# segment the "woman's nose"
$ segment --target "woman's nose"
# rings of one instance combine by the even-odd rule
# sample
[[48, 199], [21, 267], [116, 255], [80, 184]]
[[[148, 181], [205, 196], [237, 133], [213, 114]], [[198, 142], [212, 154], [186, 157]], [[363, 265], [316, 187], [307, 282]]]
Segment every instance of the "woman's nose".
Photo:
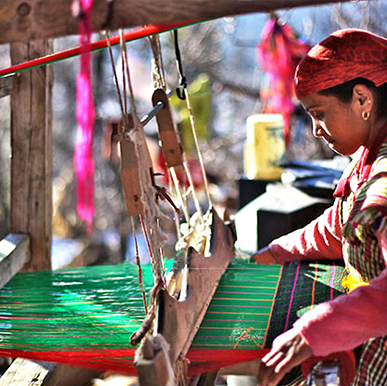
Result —
[[323, 130], [321, 126], [320, 122], [314, 119], [313, 120], [313, 135], [317, 138], [321, 137], [322, 136], [322, 132]]

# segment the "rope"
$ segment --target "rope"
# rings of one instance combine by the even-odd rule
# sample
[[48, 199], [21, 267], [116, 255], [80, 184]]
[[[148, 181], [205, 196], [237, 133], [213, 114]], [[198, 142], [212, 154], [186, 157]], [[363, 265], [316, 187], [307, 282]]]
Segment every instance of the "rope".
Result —
[[172, 179], [175, 189], [176, 193], [177, 193], [184, 216], [186, 222], [188, 223], [189, 221], [189, 214], [186, 200], [184, 199], [180, 189], [179, 184], [178, 178], [176, 174], [175, 168], [171, 167], [169, 170], [170, 175]]
[[[161, 88], [165, 90], [166, 88], [165, 71], [162, 56], [162, 52], [160, 42], [159, 35], [154, 35], [149, 37], [149, 40], [151, 47], [154, 59], [153, 58], [152, 75], [154, 88]], [[168, 171], [173, 183], [172, 185], [180, 202], [180, 206], [184, 215], [185, 220], [189, 225], [189, 214], [187, 200], [186, 201], [187, 195], [185, 191], [185, 187], [184, 183], [182, 189], [180, 187], [178, 178], [174, 167], [169, 167]], [[181, 237], [180, 226], [180, 222], [178, 216], [175, 216], [175, 220], [176, 232], [179, 240]], [[183, 190], [183, 194], [181, 190]]]
[[188, 179], [191, 189], [190, 189], [192, 194], [195, 206], [200, 218], [200, 219], [203, 224], [204, 220], [203, 214], [202, 212], [199, 201], [197, 197], [192, 178], [192, 176], [189, 170], [186, 160], [184, 160], [183, 165], [184, 169]]
[[154, 88], [161, 88], [166, 91], [166, 87], [165, 72], [163, 63], [162, 52], [160, 46], [160, 41], [158, 33], [157, 35], [152, 35], [148, 37], [149, 42], [153, 53], [152, 74]]
[[148, 239], [152, 239], [152, 243], [149, 243], [150, 247], [152, 261], [154, 265], [155, 279], [165, 284], [165, 275], [163, 263], [163, 245], [167, 238], [161, 230], [159, 226], [159, 219], [163, 216], [156, 202], [156, 192], [155, 188], [152, 184], [153, 178], [153, 172], [151, 166], [151, 158], [147, 146], [143, 127], [137, 115], [134, 96], [131, 79], [127, 52], [122, 30], [120, 30], [121, 42], [121, 50], [124, 69], [123, 73], [125, 73], [134, 124], [134, 128], [130, 131], [129, 136], [135, 145], [136, 155], [139, 167], [139, 174], [142, 193], [141, 199], [144, 206], [144, 216], [143, 221], [147, 226], [143, 228]]
[[147, 306], [146, 295], [144, 289], [143, 282], [143, 278], [141, 264], [139, 253], [138, 243], [137, 241], [135, 225], [133, 216], [131, 216], [132, 233], [134, 238], [135, 244], [135, 254], [136, 262], [138, 269], [138, 277], [139, 285], [142, 295], [144, 304], [145, 314], [148, 314], [148, 310]]
[[114, 77], [116, 90], [118, 96], [121, 112], [122, 117], [124, 118], [126, 114], [125, 113], [124, 107], [121, 94], [119, 87], [118, 77], [117, 74], [113, 55], [112, 48], [109, 37], [108, 30], [107, 32], [106, 30], [102, 32], [105, 36], [109, 54], [110, 59]]
[[[122, 139], [132, 141], [135, 145], [136, 156], [139, 167], [139, 173], [142, 195], [141, 199], [144, 205], [145, 215], [145, 220], [140, 214], [140, 221], [152, 264], [152, 267], [155, 283], [165, 283], [165, 270], [162, 261], [163, 252], [161, 246], [164, 239], [157, 230], [157, 222], [156, 217], [159, 217], [158, 208], [156, 208], [154, 187], [150, 186], [148, 165], [144, 166], [140, 160], [144, 161], [148, 159], [146, 152], [146, 144], [141, 123], [137, 115], [133, 90], [131, 80], [128, 59], [123, 31], [119, 30], [120, 38], [121, 56], [123, 69], [122, 73], [123, 79], [123, 90], [122, 95], [120, 89], [111, 46], [108, 36], [108, 32], [104, 32], [106, 38], [116, 86], [116, 89], [124, 122], [124, 131], [122, 134]], [[136, 262], [138, 267], [139, 277], [139, 284], [142, 294], [146, 314], [149, 314], [146, 302], [146, 296], [143, 290], [141, 264], [138, 251], [137, 239], [135, 233], [134, 219], [131, 217], [133, 236], [135, 241], [136, 251]], [[128, 132], [128, 90], [134, 126], [133, 129]], [[148, 224], [151, 234], [155, 236], [156, 240], [156, 246], [152, 248], [152, 244], [145, 223], [149, 223], [148, 219], [151, 219], [152, 224]], [[149, 209], [153, 206], [153, 210]]]
[[148, 251], [150, 256], [153, 276], [155, 280], [155, 284], [162, 282], [162, 278], [159, 269], [157, 269], [157, 264], [154, 258], [154, 256], [152, 252], [152, 249], [145, 223], [142, 215], [139, 216], [143, 233], [146, 243]]
[[[128, 61], [126, 48], [125, 41], [122, 28], [119, 31], [122, 61], [123, 69], [123, 75], [126, 76], [127, 85], [129, 90], [129, 95], [131, 107], [133, 118], [135, 122], [135, 126], [139, 121], [136, 109], [134, 95], [131, 80]], [[126, 96], [126, 91], [125, 89], [124, 96]], [[124, 82], [124, 86], [126, 84], [125, 80]]]
[[209, 193], [208, 182], [205, 169], [203, 157], [199, 146], [199, 142], [198, 137], [195, 120], [193, 114], [192, 108], [187, 90], [187, 86], [186, 79], [184, 74], [183, 65], [180, 52], [178, 40], [178, 31], [174, 29], [174, 39], [175, 51], [177, 66], [180, 77], [180, 88], [177, 88], [177, 94], [181, 100], [186, 100], [187, 106], [189, 112], [190, 120], [191, 127], [197, 153], [203, 177], [204, 188], [208, 200], [209, 206], [212, 206], [212, 201]]

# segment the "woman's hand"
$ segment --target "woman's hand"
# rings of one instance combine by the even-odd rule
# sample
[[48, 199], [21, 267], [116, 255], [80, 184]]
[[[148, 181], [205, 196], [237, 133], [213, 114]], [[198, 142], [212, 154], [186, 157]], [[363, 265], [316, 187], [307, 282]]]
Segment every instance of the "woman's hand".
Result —
[[272, 265], [277, 263], [277, 261], [273, 253], [271, 252], [269, 247], [266, 247], [258, 251], [251, 257], [250, 261], [256, 264], [268, 265]]
[[258, 386], [274, 386], [294, 367], [300, 364], [312, 355], [312, 350], [306, 341], [300, 333], [294, 329], [291, 329], [275, 339], [271, 350], [264, 358], [263, 356], [258, 376]]

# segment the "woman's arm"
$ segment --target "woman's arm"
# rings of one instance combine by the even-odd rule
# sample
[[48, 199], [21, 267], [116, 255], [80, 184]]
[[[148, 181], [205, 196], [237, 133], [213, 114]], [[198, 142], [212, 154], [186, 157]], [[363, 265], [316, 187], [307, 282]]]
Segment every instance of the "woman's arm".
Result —
[[[376, 278], [370, 281], [369, 285], [360, 287], [352, 291], [349, 295], [339, 297], [330, 302], [324, 303], [318, 306], [312, 311], [307, 313], [296, 322], [294, 326], [304, 337], [311, 347], [314, 354], [323, 356], [334, 352], [347, 350], [355, 347], [371, 338], [387, 335], [387, 269], [384, 269], [382, 273]], [[378, 240], [381, 247], [384, 260], [387, 266], [387, 234], [377, 233]]]
[[[378, 277], [370, 281], [369, 285], [360, 287], [352, 291], [349, 295], [339, 297], [332, 301], [321, 304], [305, 314], [294, 324], [293, 328], [275, 339], [271, 351], [262, 359], [263, 365], [259, 374], [259, 382], [260, 386], [271, 385], [276, 385], [286, 373], [312, 355], [319, 356], [325, 356], [335, 352], [350, 350], [372, 338], [387, 335], [387, 268]], [[387, 266], [387, 233], [376, 232], [381, 250]]]
[[[302, 229], [297, 230], [279, 238], [270, 243], [269, 250], [273, 260], [282, 264], [288, 262], [296, 260], [303, 260], [338, 259], [342, 258], [341, 229], [339, 219], [339, 203], [337, 199], [333, 206], [327, 209], [322, 215]], [[256, 253], [253, 257], [256, 262], [260, 264], [266, 264], [265, 262], [268, 258], [267, 247]]]

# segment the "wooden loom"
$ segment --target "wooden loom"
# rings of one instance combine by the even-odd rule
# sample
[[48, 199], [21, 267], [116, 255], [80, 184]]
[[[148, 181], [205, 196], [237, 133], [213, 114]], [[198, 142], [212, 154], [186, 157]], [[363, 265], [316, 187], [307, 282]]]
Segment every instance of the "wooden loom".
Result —
[[[22, 268], [32, 270], [50, 269], [52, 190], [51, 186], [52, 174], [51, 94], [53, 80], [50, 67], [41, 67], [21, 74], [0, 78], [0, 96], [11, 95], [12, 136], [11, 183], [11, 213], [10, 234], [0, 242], [0, 286], [4, 285]], [[78, 21], [73, 19], [71, 12], [71, 0], [44, 1], [32, 0], [4, 0], [0, 6], [1, 43], [11, 43], [11, 64], [16, 64], [47, 55], [51, 50], [48, 41], [32, 39], [45, 39], [78, 33]], [[262, 0], [214, 1], [210, 3], [197, 0], [183, 1], [179, 0], [162, 2], [165, 7], [160, 7], [158, 2], [147, 0], [126, 1], [116, 0], [110, 25], [112, 29], [120, 27], [131, 27], [151, 23], [165, 23], [207, 19], [253, 12], [265, 12], [283, 8], [323, 4], [335, 1], [325, 0], [286, 0], [266, 2]], [[56, 383], [65, 384], [64, 375], [71, 371], [78, 380], [92, 375], [58, 367], [54, 368], [17, 360], [13, 366], [23, 380], [35, 379], [35, 384], [49, 384], [56, 377]], [[95, 0], [93, 19], [93, 29], [97, 31], [102, 29], [109, 13], [107, 1]], [[144, 8], [149, 12], [136, 12]], [[4, 376], [0, 383], [8, 382]]]
[[[197, 200], [189, 171], [185, 161], [181, 143], [173, 117], [167, 93], [163, 88], [157, 88], [152, 95], [153, 107], [158, 107], [156, 115], [159, 137], [166, 165], [175, 184], [176, 191], [180, 199], [186, 222], [185, 233], [179, 227], [177, 231], [181, 239], [179, 252], [183, 255], [182, 267], [172, 273], [167, 282], [161, 278], [161, 273], [156, 273], [155, 280], [157, 291], [151, 298], [151, 308], [140, 331], [131, 338], [132, 344], [142, 342], [137, 352], [136, 366], [141, 385], [165, 385], [168, 381], [168, 366], [175, 373], [183, 360], [200, 325], [220, 279], [233, 258], [235, 237], [231, 227], [223, 222], [212, 206], [204, 217]], [[120, 146], [122, 159], [121, 172], [128, 213], [132, 216], [140, 215], [146, 221], [158, 211], [150, 208], [156, 200], [155, 184], [153, 170], [142, 127], [138, 126], [138, 118], [128, 116], [122, 121]], [[176, 175], [177, 171], [181, 174], [186, 174], [197, 209], [196, 218], [190, 216]], [[161, 350], [154, 341], [161, 338], [169, 345], [169, 350]], [[164, 81], [160, 69], [157, 75], [159, 86], [163, 86]], [[145, 224], [145, 229], [150, 229], [149, 233], [155, 235], [155, 231], [150, 224]], [[151, 252], [157, 254], [160, 247], [151, 245]], [[154, 329], [151, 321], [156, 317]], [[148, 235], [149, 243], [152, 244], [152, 238]], [[129, 70], [126, 79], [130, 79]], [[148, 193], [151, 197], [145, 198]], [[155, 272], [159, 269], [156, 265]]]

